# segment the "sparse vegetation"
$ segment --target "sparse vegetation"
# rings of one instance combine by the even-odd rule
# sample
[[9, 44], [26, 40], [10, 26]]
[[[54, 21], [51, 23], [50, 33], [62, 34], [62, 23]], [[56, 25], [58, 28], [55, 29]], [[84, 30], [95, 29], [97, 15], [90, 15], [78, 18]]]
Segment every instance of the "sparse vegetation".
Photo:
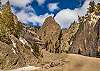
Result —
[[[17, 20], [16, 16], [13, 15], [10, 8], [9, 2], [3, 7], [2, 12], [2, 16], [0, 13], [0, 41], [4, 41], [2, 42], [6, 41], [6, 43], [10, 43], [12, 41], [9, 41], [9, 35], [12, 34], [16, 36], [17, 37], [19, 37], [22, 29], [23, 27], [21, 23], [17, 21]], [[15, 20], [14, 18], [15, 16]], [[15, 24], [15, 22], [16, 22], [16, 23]]]
[[96, 6], [96, 13], [100, 13], [100, 4], [99, 2]]
[[88, 13], [91, 13], [95, 11], [95, 2], [93, 1], [92, 0], [89, 4]]
[[38, 58], [40, 56], [39, 45], [38, 45], [35, 43], [33, 43], [31, 48], [33, 49], [33, 54]]

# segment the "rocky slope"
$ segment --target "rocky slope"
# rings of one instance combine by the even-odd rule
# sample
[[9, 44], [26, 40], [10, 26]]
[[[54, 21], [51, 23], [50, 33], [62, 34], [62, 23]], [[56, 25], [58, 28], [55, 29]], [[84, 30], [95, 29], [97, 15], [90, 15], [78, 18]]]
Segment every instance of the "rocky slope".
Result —
[[[76, 58], [75, 55], [67, 55], [66, 53], [63, 53], [63, 52], [69, 52], [69, 53], [82, 54], [82, 55], [86, 55], [86, 56], [95, 56], [95, 57], [100, 56], [100, 12], [99, 12], [99, 8], [100, 6], [97, 6], [95, 10], [95, 7], [93, 7], [93, 6], [95, 6], [95, 5], [92, 5], [92, 7], [90, 6], [88, 14], [82, 17], [79, 17], [79, 23], [76, 23], [76, 22], [72, 23], [72, 25], [68, 29], [61, 29], [61, 27], [59, 26], [59, 24], [54, 20], [54, 18], [50, 16], [50, 17], [48, 17], [45, 19], [45, 22], [43, 23], [43, 26], [42, 26], [39, 28], [34, 29], [33, 27], [30, 28], [30, 27], [28, 27], [24, 25], [22, 23], [17, 20], [17, 17], [11, 12], [10, 5], [8, 1], [7, 3], [3, 6], [2, 10], [0, 11], [0, 69], [6, 70], [6, 69], [14, 69], [15, 71], [16, 69], [13, 68], [20, 68], [20, 69], [23, 69], [24, 66], [27, 68], [30, 68], [32, 66], [34, 67], [34, 65], [39, 65], [40, 67], [39, 68], [42, 68], [43, 71], [55, 71], [56, 68], [56, 71], [62, 71], [65, 70], [66, 71], [67, 69], [71, 71], [78, 71], [78, 70], [73, 70], [76, 67], [76, 68], [79, 68], [79, 70], [81, 71], [82, 69], [81, 68], [84, 68], [84, 66], [89, 66], [90, 67], [91, 65], [90, 64], [92, 64], [91, 62], [94, 62], [95, 63], [94, 61], [91, 60], [89, 57], [90, 64], [87, 63], [87, 62], [85, 62], [85, 60], [88, 60], [88, 58], [85, 59], [85, 57], [81, 57], [76, 55]], [[84, 61], [83, 64], [80, 63], [80, 61], [82, 62], [82, 61]], [[70, 62], [68, 62], [68, 59], [70, 59]], [[95, 3], [90, 3], [90, 5]], [[84, 58], [85, 60], [82, 59], [82, 58]], [[84, 65], [84, 63], [86, 63], [85, 65]], [[72, 65], [70, 66], [70, 64]], [[88, 65], [86, 65], [86, 64], [88, 64]], [[93, 65], [95, 65], [94, 63]], [[21, 66], [22, 68], [20, 68]], [[69, 67], [68, 69], [67, 67]], [[70, 57], [70, 58], [67, 58]], [[75, 58], [75, 61], [74, 61]], [[94, 67], [97, 68], [94, 66]]]
[[[100, 29], [100, 15], [99, 14], [100, 12], [97, 12], [98, 7], [97, 9], [96, 7], [96, 11], [94, 8], [93, 11], [88, 13], [86, 16], [82, 17], [79, 18], [80, 25], [78, 30], [74, 37], [73, 36], [73, 41], [71, 46], [69, 50], [70, 53], [83, 54], [81, 55], [92, 56], [99, 56], [99, 45], [98, 47]], [[92, 8], [91, 4], [89, 10], [89, 12], [91, 8], [92, 10]], [[92, 4], [94, 4], [93, 2]]]
[[68, 52], [68, 50], [70, 46], [69, 41], [70, 43], [71, 38], [74, 36], [77, 31], [79, 27], [79, 24], [75, 22], [73, 22], [71, 26], [67, 29], [62, 29], [62, 33], [61, 42], [60, 46], [62, 51]]
[[31, 31], [31, 30], [24, 27], [21, 22], [18, 21], [17, 18], [11, 11], [9, 2], [7, 2], [3, 7], [0, 13], [0, 69], [9, 69], [18, 68], [20, 67], [33, 65], [37, 64], [38, 60], [38, 58], [40, 55], [39, 46], [40, 48], [43, 44], [42, 41], [39, 40], [39, 36], [33, 31]]

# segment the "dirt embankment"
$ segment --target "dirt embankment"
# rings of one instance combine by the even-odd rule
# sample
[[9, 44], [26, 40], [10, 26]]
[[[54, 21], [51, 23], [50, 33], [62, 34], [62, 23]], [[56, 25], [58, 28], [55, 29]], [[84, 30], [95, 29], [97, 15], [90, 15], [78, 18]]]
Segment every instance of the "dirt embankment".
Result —
[[[66, 54], [68, 55], [62, 54], [58, 54], [60, 55], [54, 54], [53, 56], [51, 53], [49, 57], [47, 56], [48, 61], [49, 59], [49, 63], [51, 61], [51, 63], [50, 63], [45, 64], [41, 69], [35, 71], [100, 71], [100, 59], [98, 58], [89, 57], [75, 54]], [[54, 56], [54, 58], [57, 58], [55, 59], [52, 61], [53, 60], [49, 58], [51, 58]], [[61, 60], [59, 61], [57, 63], [57, 60]], [[54, 67], [53, 65], [54, 62]], [[45, 58], [44, 60], [46, 60]]]

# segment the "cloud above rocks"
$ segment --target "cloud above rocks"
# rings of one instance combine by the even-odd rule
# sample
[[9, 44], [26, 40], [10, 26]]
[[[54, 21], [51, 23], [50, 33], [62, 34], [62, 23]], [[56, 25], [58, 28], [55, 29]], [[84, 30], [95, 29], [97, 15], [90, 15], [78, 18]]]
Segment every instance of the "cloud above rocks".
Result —
[[[8, 1], [10, 1], [11, 5], [22, 8], [21, 11], [20, 11], [16, 13], [16, 11], [14, 7], [12, 7], [13, 14], [14, 13], [15, 13], [20, 21], [24, 23], [27, 23], [32, 22], [33, 24], [37, 23], [41, 23], [39, 24], [42, 25], [46, 17], [47, 18], [49, 16], [54, 16], [51, 12], [51, 14], [46, 13], [42, 15], [38, 16], [36, 15], [35, 11], [31, 5], [27, 5], [30, 4], [35, 0], [10, 0]], [[55, 17], [54, 18], [56, 21], [61, 27], [62, 28], [68, 28], [71, 24], [72, 23], [75, 21], [78, 21], [78, 16], [83, 16], [87, 13], [87, 9], [89, 6], [89, 2], [92, 1], [94, 1], [92, 0], [85, 0], [85, 1], [82, 7], [76, 8], [74, 10], [68, 9], [64, 9], [57, 13]], [[59, 3], [49, 3], [48, 6], [49, 11], [52, 12], [59, 9], [58, 4]], [[46, 0], [36, 0], [38, 4], [39, 6], [40, 4], [40, 6], [44, 4]], [[7, 0], [1, 0], [3, 3], [4, 4], [9, 0]], [[95, 2], [97, 2], [95, 3], [100, 2], [100, 0], [94, 0]]]
[[37, 4], [40, 5], [44, 4], [46, 0], [35, 0], [39, 3]]
[[57, 13], [56, 17], [55, 15], [55, 20], [59, 23], [62, 28], [68, 28], [71, 24], [72, 23], [75, 21], [78, 21], [78, 16], [83, 16], [87, 13], [87, 9], [89, 6], [89, 2], [92, 0], [86, 0], [83, 5], [83, 6], [79, 8], [75, 8], [74, 10], [68, 9], [61, 10], [59, 13]]
[[[15, 13], [19, 20], [20, 21], [23, 23], [28, 24], [30, 22], [34, 24], [32, 25], [36, 25], [36, 23], [40, 23], [39, 24], [41, 27], [43, 23], [46, 17], [47, 18], [49, 16], [53, 16], [53, 14], [48, 14], [48, 13], [38, 16], [36, 14], [33, 8], [31, 7], [33, 6], [28, 6], [24, 8], [19, 12]], [[13, 12], [15, 12], [14, 9], [13, 7]]]
[[57, 14], [55, 17], [56, 22], [63, 28], [68, 28], [73, 21], [77, 21], [78, 17], [77, 16], [77, 12], [73, 10], [67, 9], [63, 9], [65, 10], [62, 10], [58, 13]]
[[26, 7], [26, 5], [27, 5], [33, 1], [34, 0], [9, 0], [12, 6], [13, 5], [19, 7]]
[[49, 3], [48, 6], [49, 11], [54, 12], [55, 10], [59, 10], [60, 8], [58, 6], [59, 3]]
[[[34, 24], [32, 25], [36, 25], [36, 23], [40, 23], [39, 24], [41, 27], [46, 17], [47, 18], [49, 16], [53, 16], [53, 14], [50, 14], [46, 13], [42, 15], [38, 16], [36, 15], [35, 11], [31, 5], [27, 5], [31, 3], [32, 3], [33, 0], [9, 0], [10, 1], [10, 3], [12, 6], [20, 7], [21, 9], [22, 10], [16, 13], [16, 9], [13, 7], [12, 8], [12, 12], [19, 18], [17, 19], [23, 23], [28, 24], [30, 22]], [[44, 0], [37, 0], [38, 4], [41, 5], [46, 1]], [[3, 0], [2, 1], [4, 5], [8, 0]]]
[[89, 6], [90, 1], [95, 1], [96, 3], [100, 2], [100, 0], [86, 0], [83, 5], [83, 6], [79, 8], [75, 8], [74, 10], [68, 9], [61, 10], [60, 13], [59, 11], [55, 17], [55, 20], [58, 21], [56, 22], [60, 24], [61, 28], [69, 28], [69, 27], [71, 24], [72, 23], [75, 21], [78, 21], [78, 16], [83, 16], [87, 13], [87, 9]]
[[20, 21], [26, 24], [28, 24], [28, 22], [32, 22], [34, 26], [35, 25], [37, 24], [35, 23], [39, 23], [39, 26], [42, 26], [44, 21], [46, 20], [44, 19], [50, 16], [50, 15], [53, 16], [53, 14], [49, 14], [47, 13], [43, 15], [37, 16], [37, 15], [33, 13], [29, 13], [31, 14], [25, 12], [25, 10], [21, 10], [21, 12], [17, 13], [16, 14], [19, 20]]

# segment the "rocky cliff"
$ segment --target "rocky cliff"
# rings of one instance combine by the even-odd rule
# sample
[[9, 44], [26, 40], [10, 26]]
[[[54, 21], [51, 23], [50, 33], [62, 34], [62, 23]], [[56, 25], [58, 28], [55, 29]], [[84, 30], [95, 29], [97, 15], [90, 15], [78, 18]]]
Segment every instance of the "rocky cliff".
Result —
[[60, 48], [59, 49], [60, 45], [60, 40], [61, 28], [60, 27], [56, 22], [53, 17], [49, 16], [51, 17], [46, 18], [46, 19], [43, 25], [40, 29], [39, 31], [40, 39], [44, 41], [46, 50], [48, 50], [48, 51], [56, 53], [59, 52]]
[[69, 46], [70, 48], [70, 43], [69, 43], [72, 37], [75, 35], [79, 28], [79, 24], [75, 22], [73, 22], [71, 26], [67, 29], [62, 29], [62, 33], [61, 42], [60, 46], [62, 51], [67, 52], [68, 52]]
[[0, 12], [0, 69], [11, 69], [20, 67], [33, 65], [37, 64], [38, 60], [38, 58], [41, 54], [40, 55], [39, 46], [40, 48], [43, 44], [42, 41], [39, 40], [39, 36], [33, 31], [30, 30], [23, 26], [23, 24], [17, 20], [17, 18], [11, 11], [10, 3], [8, 1], [3, 7], [1, 11]]
[[80, 25], [78, 30], [74, 37], [73, 36], [73, 41], [70, 47], [69, 52], [72, 53], [80, 54], [88, 56], [98, 56], [99, 54], [98, 45], [100, 29], [99, 30], [100, 26], [100, 16], [98, 11], [97, 13], [97, 9], [99, 8], [93, 7], [95, 5], [92, 6], [91, 4], [94, 4], [94, 1], [93, 3], [91, 2], [90, 1], [90, 5], [89, 11], [87, 15], [83, 17], [80, 17], [79, 20]]
[[79, 27], [79, 24], [75, 22], [73, 22], [71, 26], [67, 29], [61, 29], [57, 22], [55, 21], [53, 17], [49, 16], [51, 17], [46, 18], [46, 19], [43, 25], [40, 29], [38, 33], [40, 37], [41, 40], [44, 41], [45, 45], [44, 48], [46, 48], [46, 50], [47, 50], [54, 53], [58, 53], [67, 52], [70, 45], [69, 42], [72, 36], [73, 38], [74, 35], [77, 31]]
[[[43, 56], [44, 62], [44, 64], [46, 59], [49, 64], [50, 61], [52, 61], [46, 58], [50, 57], [50, 59], [54, 58], [58, 59], [61, 55], [59, 55], [60, 53], [64, 54], [61, 52], [67, 52], [71, 53], [80, 54], [88, 56], [93, 56], [95, 57], [100, 56], [100, 11], [99, 13], [100, 8], [100, 4], [96, 5], [98, 6], [94, 5], [94, 2], [91, 2], [88, 11], [87, 15], [83, 16], [84, 17], [79, 17], [79, 21], [78, 23], [76, 22], [72, 23], [70, 27], [67, 29], [61, 29], [61, 28], [58, 23], [54, 20], [54, 18], [50, 16], [45, 19], [45, 21], [41, 27], [34, 29], [32, 26], [31, 28], [26, 26], [20, 22], [19, 22], [17, 18], [11, 11], [9, 2], [7, 2], [3, 7], [1, 11], [0, 12], [0, 69], [10, 69], [17, 68], [25, 66], [29, 66], [37, 64], [40, 62], [40, 64], [42, 64], [42, 60], [41, 56]], [[51, 67], [55, 65], [56, 62], [52, 62], [54, 63], [50, 63], [50, 65]], [[57, 65], [59, 65], [59, 62], [57, 62]], [[58, 55], [59, 56], [57, 58], [56, 55]], [[65, 55], [66, 57], [66, 53], [64, 53]], [[52, 55], [53, 53], [54, 55], [53, 57]], [[47, 55], [46, 53], [47, 51]], [[58, 52], [59, 54], [57, 54]], [[49, 54], [50, 56], [48, 56]]]

